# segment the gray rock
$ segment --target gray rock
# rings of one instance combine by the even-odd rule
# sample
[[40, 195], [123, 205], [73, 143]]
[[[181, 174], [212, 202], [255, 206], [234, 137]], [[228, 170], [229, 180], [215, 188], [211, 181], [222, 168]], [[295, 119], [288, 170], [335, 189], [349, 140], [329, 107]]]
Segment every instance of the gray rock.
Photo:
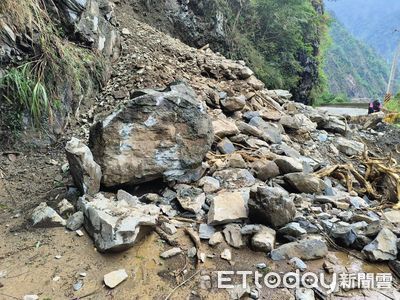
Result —
[[204, 176], [199, 182], [199, 186], [202, 187], [204, 192], [208, 193], [212, 193], [218, 191], [220, 188], [220, 182], [216, 179], [212, 177], [208, 176]]
[[257, 178], [263, 181], [267, 181], [268, 179], [273, 178], [279, 175], [281, 173], [280, 172], [279, 168], [275, 162], [266, 160], [260, 160], [262, 159], [255, 161], [252, 165], [253, 170], [254, 168], [255, 175]]
[[269, 142], [274, 144], [278, 144], [282, 142], [282, 136], [280, 130], [275, 124], [264, 121], [261, 117], [257, 116], [253, 117], [248, 124], [257, 128], [263, 132], [263, 139], [268, 141]]
[[245, 161], [241, 155], [237, 153], [234, 153], [230, 155], [228, 159], [227, 167], [232, 168], [238, 168], [242, 169], [247, 168], [247, 165]]
[[242, 192], [222, 192], [215, 196], [211, 204], [210, 209], [208, 213], [208, 224], [211, 225], [225, 224], [243, 220], [248, 217], [248, 210], [246, 202], [244, 196]]
[[227, 249], [224, 249], [220, 256], [222, 257], [220, 258], [227, 260], [227, 261], [231, 261], [232, 259], [232, 254], [230, 250], [231, 249], [225, 248]]
[[324, 122], [319, 122], [320, 128], [330, 132], [342, 134], [345, 134], [347, 128], [345, 122], [333, 116], [329, 116], [329, 118], [328, 119], [323, 121]]
[[59, 214], [64, 217], [72, 214], [75, 212], [75, 208], [74, 207], [67, 199], [64, 199], [60, 202], [59, 202], [57, 206]]
[[90, 145], [95, 159], [100, 165], [103, 172], [102, 182], [106, 187], [110, 187], [124, 184], [137, 184], [162, 178], [168, 181], [190, 179], [192, 171], [200, 166], [206, 154], [210, 150], [214, 137], [211, 121], [202, 105], [196, 98], [195, 92], [184, 83], [171, 84], [165, 91], [145, 90], [133, 93], [133, 98], [127, 106], [115, 112], [102, 121], [95, 124], [90, 130]]
[[228, 97], [220, 101], [221, 107], [222, 107], [224, 111], [229, 112], [241, 111], [245, 106], [246, 104], [246, 97], [242, 95], [238, 96], [230, 97]]
[[307, 265], [300, 259], [298, 257], [294, 257], [289, 261], [292, 266], [299, 270], [303, 272], [307, 269]]
[[263, 224], [274, 228], [278, 228], [292, 221], [296, 213], [296, 209], [293, 201], [289, 198], [289, 194], [281, 188], [275, 187], [276, 188], [266, 187], [259, 187], [256, 196], [249, 200], [249, 214], [250, 218], [253, 222]]
[[50, 207], [44, 202], [43, 201], [40, 205], [35, 208], [33, 212], [31, 218], [33, 228], [34, 227], [40, 228], [63, 227], [66, 225], [66, 221], [53, 209]]
[[125, 269], [119, 269], [121, 270], [114, 271], [104, 275], [104, 282], [107, 287], [112, 289], [119, 285], [120, 284], [128, 278], [128, 274], [126, 273]]
[[93, 239], [98, 250], [102, 252], [111, 251], [121, 251], [131, 247], [153, 228], [157, 223], [158, 217], [161, 210], [153, 204], [143, 204], [139, 202], [134, 205], [125, 201], [114, 201], [105, 197], [101, 194], [97, 194], [93, 199], [87, 196], [81, 197], [78, 201], [78, 207], [83, 212], [85, 229]]
[[298, 130], [301, 128], [302, 124], [300, 119], [295, 117], [296, 116], [291, 116], [286, 114], [282, 116], [279, 123], [287, 129], [292, 130]]
[[240, 248], [244, 246], [245, 244], [242, 237], [240, 230], [240, 226], [237, 224], [230, 224], [226, 225], [223, 231], [224, 236], [227, 243], [231, 246], [235, 248]]
[[80, 190], [82, 194], [88, 194], [93, 195], [97, 193], [100, 188], [100, 184], [102, 176], [102, 172], [100, 167], [94, 160], [92, 153], [89, 148], [82, 142], [78, 139], [72, 138], [66, 145], [65, 149], [67, 158], [69, 163], [69, 168], [75, 184]]
[[232, 143], [228, 138], [225, 138], [219, 142], [217, 146], [218, 150], [223, 154], [230, 154], [236, 151], [236, 149], [234, 145]]
[[291, 222], [286, 225], [278, 230], [278, 234], [282, 236], [290, 236], [296, 238], [308, 233], [307, 232], [307, 231], [300, 226], [300, 224], [295, 222]]
[[235, 123], [228, 119], [222, 114], [222, 116], [220, 116], [215, 120], [212, 121], [213, 130], [216, 137], [222, 138], [228, 136], [233, 136], [239, 133], [239, 130]]
[[398, 252], [397, 247], [397, 236], [393, 232], [386, 228], [383, 228], [379, 233], [377, 237], [371, 243], [364, 247], [362, 251], [366, 256], [368, 260], [373, 261], [371, 262], [378, 261], [382, 261], [395, 260]]
[[339, 137], [336, 141], [336, 146], [339, 151], [349, 156], [361, 155], [363, 153], [364, 149], [364, 144], [353, 140], [349, 140], [342, 137]]
[[303, 166], [302, 162], [297, 159], [290, 157], [281, 156], [277, 158], [274, 161], [279, 168], [281, 174], [293, 173], [298, 172], [303, 172]]
[[261, 225], [247, 224], [248, 225], [244, 225], [241, 229], [241, 234], [244, 235], [252, 235], [260, 231], [262, 226]]
[[199, 235], [200, 239], [207, 240], [208, 240], [213, 236], [215, 232], [215, 228], [212, 226], [205, 224], [200, 224], [199, 229]]
[[217, 171], [212, 175], [217, 179], [218, 179], [221, 184], [221, 186], [227, 189], [238, 189], [246, 187], [250, 187], [255, 184], [255, 179], [251, 173], [246, 169], [224, 169], [226, 170]]
[[117, 195], [117, 200], [120, 201], [124, 201], [130, 204], [134, 205], [139, 202], [139, 198], [130, 194], [127, 192], [123, 190], [118, 190]]
[[255, 234], [254, 235], [251, 240], [251, 245], [253, 250], [268, 253], [275, 248], [276, 232], [272, 229], [265, 226], [261, 226], [261, 229]]
[[163, 222], [161, 225], [161, 229], [168, 234], [171, 235], [175, 234], [177, 231], [176, 227], [172, 224], [167, 222]]
[[66, 228], [72, 231], [75, 231], [82, 227], [84, 223], [84, 216], [82, 212], [80, 211], [78, 211], [68, 218], [67, 222], [66, 223]]
[[298, 241], [285, 244], [271, 251], [271, 258], [274, 260], [280, 260], [289, 259], [293, 257], [297, 257], [303, 260], [313, 260], [325, 257], [328, 253], [328, 249], [326, 243], [322, 240], [318, 238], [309, 238], [311, 239], [306, 239]]
[[314, 290], [313, 289], [301, 288], [296, 288], [295, 297], [296, 300], [315, 300]]
[[223, 234], [221, 232], [217, 232], [210, 238], [209, 243], [210, 246], [215, 246], [223, 242], [224, 240]]
[[183, 188], [178, 190], [177, 195], [177, 199], [181, 206], [186, 210], [192, 212], [196, 214], [200, 212], [205, 201], [206, 196], [205, 195], [201, 189], [197, 188], [189, 187], [191, 188]]
[[171, 249], [170, 249], [160, 254], [160, 256], [161, 258], [166, 259], [173, 257], [182, 253], [182, 249], [178, 248], [180, 247], [176, 247]]
[[349, 224], [345, 222], [338, 222], [334, 224], [333, 224], [332, 228], [329, 230], [330, 236], [334, 238], [337, 243], [346, 247], [350, 247], [355, 241], [357, 237], [357, 235], [353, 227]]
[[308, 194], [318, 193], [322, 192], [324, 190], [325, 186], [324, 182], [320, 179], [316, 177], [309, 174], [301, 173], [291, 173], [284, 175], [284, 177], [285, 181], [289, 183], [291, 187], [292, 187], [299, 192], [304, 193], [310, 193]]
[[189, 258], [194, 258], [197, 254], [197, 249], [196, 247], [192, 247], [188, 249], [187, 254]]

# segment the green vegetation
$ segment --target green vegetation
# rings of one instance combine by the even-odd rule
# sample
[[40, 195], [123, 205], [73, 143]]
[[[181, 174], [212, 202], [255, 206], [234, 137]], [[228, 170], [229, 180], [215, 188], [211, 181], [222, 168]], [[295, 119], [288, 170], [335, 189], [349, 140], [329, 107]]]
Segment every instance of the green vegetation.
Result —
[[313, 105], [318, 106], [324, 104], [337, 104], [350, 102], [350, 99], [344, 94], [338, 94], [336, 95], [325, 91], [317, 96]]
[[349, 98], [359, 98], [382, 98], [384, 95], [389, 71], [389, 67], [385, 62], [373, 49], [368, 47], [362, 42], [354, 38], [344, 27], [341, 23], [333, 19], [331, 23], [330, 33], [332, 40], [331, 46], [328, 49], [325, 54], [324, 70], [328, 79], [328, 92], [335, 95], [344, 94]]
[[40, 126], [45, 118], [52, 122], [54, 113], [62, 108], [63, 91], [59, 88], [61, 84], [65, 87], [70, 86], [74, 94], [85, 94], [91, 92], [92, 79], [96, 77], [99, 81], [103, 63], [101, 57], [96, 56], [92, 51], [80, 47], [66, 40], [59, 31], [49, 16], [42, 2], [37, 0], [16, 1], [10, 0], [3, 0], [0, 4], [0, 14], [8, 17], [19, 32], [25, 33], [30, 36], [40, 33], [38, 38], [34, 40], [35, 45], [33, 45], [34, 53], [28, 58], [28, 62], [10, 67], [0, 81], [0, 94], [7, 100], [7, 104], [13, 108], [5, 111], [12, 112], [13, 116], [5, 116], [4, 119], [18, 118], [18, 120], [12, 120], [12, 128], [17, 129], [20, 125], [22, 113], [26, 111], [30, 114], [33, 125]]
[[395, 112], [400, 113], [400, 93], [399, 93], [396, 95], [389, 101], [384, 105], [385, 109], [386, 109], [391, 112]]
[[277, 88], [295, 90], [300, 86], [303, 72], [311, 68], [316, 68], [312, 75], [312, 85], [323, 81], [318, 79], [318, 60], [319, 53], [318, 49], [321, 36], [326, 26], [326, 18], [317, 12], [315, 6], [321, 5], [320, 1], [310, 0], [284, 0], [280, 1], [270, 0], [234, 1], [218, 0], [212, 11], [223, 11], [227, 19], [226, 33], [230, 36], [226, 39], [228, 43], [228, 49], [224, 49], [226, 55], [234, 59], [244, 59], [255, 72], [258, 77], [265, 82], [268, 88]]

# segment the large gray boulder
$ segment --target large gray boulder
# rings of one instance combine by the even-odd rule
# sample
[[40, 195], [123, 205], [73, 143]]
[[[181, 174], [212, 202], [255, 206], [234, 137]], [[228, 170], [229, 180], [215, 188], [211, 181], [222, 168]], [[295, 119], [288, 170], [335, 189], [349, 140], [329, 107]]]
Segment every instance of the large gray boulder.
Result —
[[296, 213], [296, 209], [294, 204], [288, 193], [284, 189], [277, 187], [259, 187], [257, 192], [249, 202], [249, 216], [252, 221], [275, 228], [279, 228], [292, 221]]
[[129, 203], [124, 200], [118, 201], [114, 201], [114, 199], [110, 199], [99, 193], [93, 198], [86, 196], [79, 198], [78, 202], [78, 206], [84, 215], [84, 225], [86, 230], [93, 239], [97, 248], [101, 252], [112, 252], [121, 251], [131, 247], [153, 228], [157, 223], [158, 217], [160, 213], [160, 209], [154, 204], [143, 204], [138, 201], [135, 203], [131, 202]]
[[67, 158], [69, 163], [70, 172], [75, 184], [80, 190], [82, 194], [88, 194], [93, 195], [100, 191], [100, 185], [102, 174], [100, 166], [94, 161], [93, 156], [89, 148], [83, 142], [76, 138], [72, 138], [66, 145], [65, 149]]
[[101, 166], [103, 173], [102, 183], [107, 187], [125, 184], [137, 184], [161, 178], [168, 180], [184, 180], [192, 169], [199, 167], [210, 148], [214, 138], [212, 124], [203, 106], [196, 98], [195, 92], [187, 85], [183, 83], [177, 83], [171, 85], [163, 91], [151, 90], [145, 90], [134, 93], [133, 98], [127, 106], [114, 113], [92, 127], [90, 134], [90, 145], [95, 159]]

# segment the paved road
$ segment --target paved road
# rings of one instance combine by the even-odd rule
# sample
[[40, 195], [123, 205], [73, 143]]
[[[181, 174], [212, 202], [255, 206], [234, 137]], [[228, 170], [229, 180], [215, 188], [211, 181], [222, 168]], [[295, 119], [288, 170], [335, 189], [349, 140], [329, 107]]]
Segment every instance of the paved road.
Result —
[[342, 115], [358, 116], [359, 115], [367, 115], [368, 111], [367, 109], [362, 108], [358, 108], [340, 107], [321, 107], [321, 109], [322, 109], [329, 112], [333, 114]]

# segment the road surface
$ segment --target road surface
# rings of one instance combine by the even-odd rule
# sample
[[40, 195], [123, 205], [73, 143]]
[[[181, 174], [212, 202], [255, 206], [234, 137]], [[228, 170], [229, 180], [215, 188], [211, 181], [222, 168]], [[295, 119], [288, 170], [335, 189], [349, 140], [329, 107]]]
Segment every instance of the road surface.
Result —
[[319, 107], [322, 109], [332, 114], [343, 115], [357, 116], [360, 115], [367, 115], [368, 113], [368, 109], [366, 108], [361, 108], [341, 107], [335, 107], [332, 106], [328, 107]]

